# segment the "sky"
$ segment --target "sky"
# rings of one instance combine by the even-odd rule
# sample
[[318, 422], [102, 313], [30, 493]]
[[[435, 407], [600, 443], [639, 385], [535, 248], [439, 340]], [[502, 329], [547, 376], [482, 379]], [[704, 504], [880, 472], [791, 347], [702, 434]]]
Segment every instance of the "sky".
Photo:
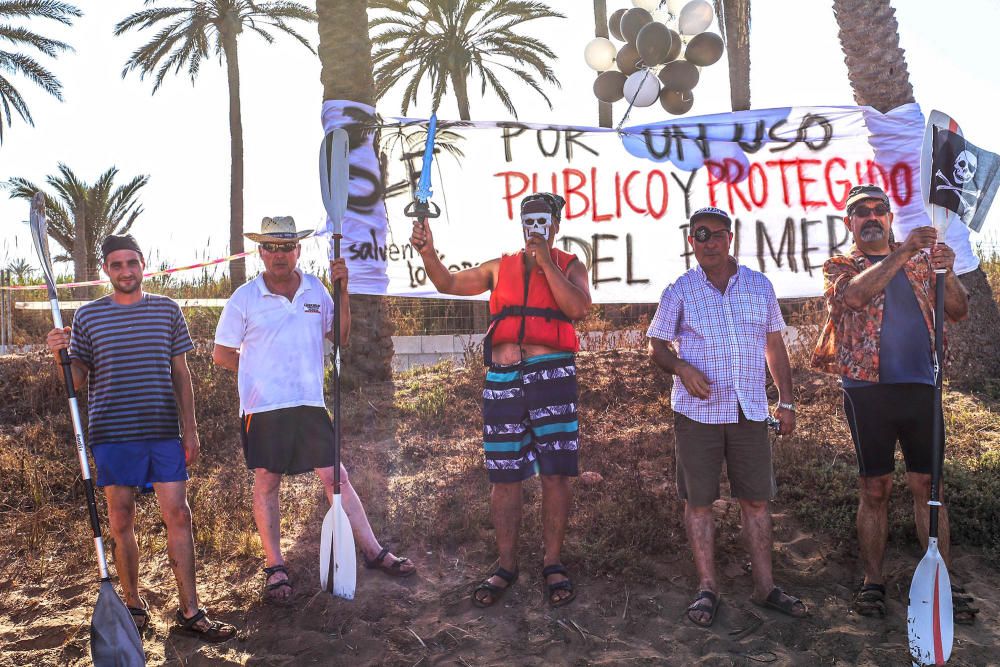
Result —
[[[185, 77], [169, 77], [154, 96], [151, 81], [120, 73], [130, 53], [150, 39], [149, 31], [112, 36], [113, 24], [144, 6], [142, 0], [76, 0], [85, 15], [69, 28], [43, 22], [31, 28], [72, 44], [75, 50], [54, 59], [38, 57], [65, 84], [62, 104], [18, 76], [13, 81], [28, 102], [35, 121], [34, 128], [16, 119], [0, 146], [0, 182], [19, 175], [39, 184], [63, 162], [89, 183], [111, 166], [119, 168], [118, 184], [145, 173], [151, 181], [139, 192], [144, 211], [131, 231], [146, 249], [150, 268], [185, 265], [227, 255], [229, 214], [229, 141], [226, 70], [214, 59], [205, 63], [195, 84]], [[323, 133], [320, 118], [322, 93], [319, 59], [295, 40], [278, 38], [274, 46], [249, 33], [239, 42], [245, 155], [245, 230], [256, 231], [263, 216], [293, 215], [301, 229], [322, 226], [324, 217], [317, 179], [317, 152]], [[954, 0], [946, 5], [932, 0], [893, 0], [915, 97], [925, 112], [938, 108], [958, 120], [967, 138], [982, 148], [1000, 153], [1000, 128], [995, 120], [1000, 96], [1000, 76], [995, 69], [994, 30], [1000, 22], [1000, 4], [994, 0]], [[752, 7], [751, 58], [752, 107], [760, 109], [793, 105], [854, 105], [830, 0], [756, 0]], [[584, 0], [550, 0], [549, 5], [568, 16], [529, 23], [523, 31], [546, 40], [559, 56], [553, 67], [563, 86], [549, 92], [553, 108], [525, 87], [510, 83], [520, 120], [596, 126], [597, 104], [591, 90], [595, 73], [584, 64], [583, 49], [594, 33], [593, 4]], [[37, 266], [26, 221], [29, 204], [0, 194], [0, 267], [20, 257]], [[703, 71], [689, 116], [729, 111], [728, 70], [724, 59]], [[478, 84], [470, 86], [473, 120], [509, 120], [510, 116], [490, 93], [481, 98]], [[977, 240], [996, 245], [1000, 238], [1000, 204], [996, 205]], [[669, 116], [657, 105], [632, 111], [627, 124], [658, 121]], [[378, 103], [378, 111], [385, 116], [399, 115], [401, 93], [395, 92]], [[442, 101], [439, 118], [458, 118], [453, 96]], [[430, 100], [425, 94], [407, 116], [429, 116]], [[630, 0], [607, 0], [608, 13], [632, 6]], [[306, 249], [307, 263], [323, 257], [318, 246]], [[316, 45], [316, 26], [297, 26]], [[619, 123], [627, 105], [614, 104], [614, 122]], [[179, 4], [184, 0], [159, 0], [158, 5]], [[249, 272], [260, 270], [254, 258]]]

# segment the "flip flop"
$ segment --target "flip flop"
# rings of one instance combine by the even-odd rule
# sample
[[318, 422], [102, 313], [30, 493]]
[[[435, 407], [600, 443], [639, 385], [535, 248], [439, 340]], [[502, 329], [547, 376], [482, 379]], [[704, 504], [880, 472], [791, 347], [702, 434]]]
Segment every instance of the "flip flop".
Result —
[[[711, 626], [714, 622], [718, 608], [721, 602], [721, 596], [710, 590], [700, 590], [692, 603], [686, 610], [686, 614], [689, 620], [696, 625], [707, 628]], [[698, 620], [692, 616], [692, 612], [706, 613], [710, 615], [707, 620]], [[700, 603], [703, 600], [709, 600], [710, 607]]]

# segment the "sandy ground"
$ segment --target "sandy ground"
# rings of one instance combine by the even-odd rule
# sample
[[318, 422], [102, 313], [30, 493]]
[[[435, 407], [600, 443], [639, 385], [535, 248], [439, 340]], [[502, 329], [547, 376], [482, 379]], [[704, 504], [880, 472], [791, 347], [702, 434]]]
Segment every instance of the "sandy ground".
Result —
[[[146, 567], [142, 580], [153, 611], [153, 628], [144, 637], [149, 664], [182, 665], [626, 665], [907, 665], [905, 596], [919, 552], [891, 550], [887, 562], [890, 615], [883, 621], [859, 617], [849, 611], [850, 583], [857, 580], [855, 557], [845, 547], [799, 529], [777, 507], [775, 572], [778, 583], [805, 600], [812, 616], [798, 621], [754, 606], [749, 599], [751, 585], [744, 558], [730, 536], [720, 535], [719, 564], [723, 601], [714, 627], [702, 630], [683, 619], [696, 583], [685, 545], [654, 560], [654, 579], [577, 578], [578, 599], [560, 610], [546, 606], [540, 574], [525, 567], [519, 580], [497, 606], [483, 611], [469, 604], [469, 592], [484, 571], [485, 553], [409, 553], [421, 569], [416, 576], [400, 580], [360, 568], [356, 600], [347, 602], [318, 592], [318, 508], [314, 528], [289, 541], [288, 558], [296, 591], [291, 607], [277, 608], [261, 603], [256, 573], [228, 582], [202, 571], [199, 582], [206, 603], [218, 616], [241, 627], [238, 639], [217, 647], [169, 633], [174, 590], [162, 567]], [[79, 579], [55, 572], [49, 588], [11, 590], [5, 582], [0, 619], [1, 665], [88, 665], [89, 618], [98, 588], [88, 572]], [[975, 626], [958, 626], [951, 665], [1000, 665], [995, 652], [1000, 645], [996, 600], [1000, 598], [1000, 575], [975, 554], [958, 551], [953, 567], [983, 609]], [[717, 512], [733, 511], [728, 501], [719, 501]]]

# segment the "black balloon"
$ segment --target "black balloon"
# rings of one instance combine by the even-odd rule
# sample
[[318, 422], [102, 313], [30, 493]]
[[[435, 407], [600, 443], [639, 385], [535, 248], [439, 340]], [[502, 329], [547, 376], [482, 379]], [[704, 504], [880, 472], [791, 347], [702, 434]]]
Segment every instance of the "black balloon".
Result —
[[690, 110], [693, 104], [693, 93], [690, 91], [677, 91], [664, 89], [660, 94], [659, 99], [662, 106], [666, 111], [674, 115], [681, 115]]
[[603, 102], [612, 103], [624, 98], [623, 86], [627, 77], [620, 72], [612, 70], [604, 72], [598, 75], [594, 83], [593, 90], [596, 97]]
[[664, 24], [654, 21], [642, 27], [636, 39], [636, 48], [643, 63], [648, 66], [654, 66], [666, 62], [672, 47], [672, 39], [671, 32]]
[[718, 35], [714, 33], [703, 32], [695, 36], [688, 44], [685, 51], [685, 59], [699, 66], [709, 66], [717, 62], [723, 54], [724, 46], [722, 38]]
[[631, 44], [625, 44], [618, 52], [616, 59], [616, 63], [619, 70], [627, 76], [639, 70], [638, 65], [640, 57], [636, 47]]
[[658, 75], [665, 89], [676, 91], [690, 91], [697, 85], [699, 78], [699, 71], [695, 65], [685, 60], [676, 60], [666, 64], [662, 69]]
[[663, 62], [670, 62], [676, 60], [679, 56], [683, 46], [680, 35], [676, 32], [670, 29], [671, 42], [671, 46], [666, 58]]
[[608, 25], [611, 36], [620, 41], [625, 41], [625, 40], [620, 27], [622, 17], [628, 10], [624, 8], [616, 11], [612, 14], [608, 21]]
[[639, 31], [646, 25], [653, 22], [652, 15], [646, 10], [638, 7], [634, 7], [627, 10], [622, 17], [620, 24], [620, 30], [625, 40], [631, 44], [635, 44]]

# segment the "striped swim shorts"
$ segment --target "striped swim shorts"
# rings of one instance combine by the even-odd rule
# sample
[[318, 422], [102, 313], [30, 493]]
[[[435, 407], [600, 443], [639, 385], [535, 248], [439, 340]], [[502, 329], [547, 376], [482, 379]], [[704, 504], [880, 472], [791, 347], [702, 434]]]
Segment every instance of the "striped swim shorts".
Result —
[[536, 474], [549, 475], [577, 476], [579, 438], [577, 408], [577, 386], [574, 356], [569, 353], [555, 353], [532, 357], [518, 364], [506, 366], [491, 365], [487, 373], [483, 393], [483, 422], [485, 459], [490, 483], [508, 483], [519, 482]]

